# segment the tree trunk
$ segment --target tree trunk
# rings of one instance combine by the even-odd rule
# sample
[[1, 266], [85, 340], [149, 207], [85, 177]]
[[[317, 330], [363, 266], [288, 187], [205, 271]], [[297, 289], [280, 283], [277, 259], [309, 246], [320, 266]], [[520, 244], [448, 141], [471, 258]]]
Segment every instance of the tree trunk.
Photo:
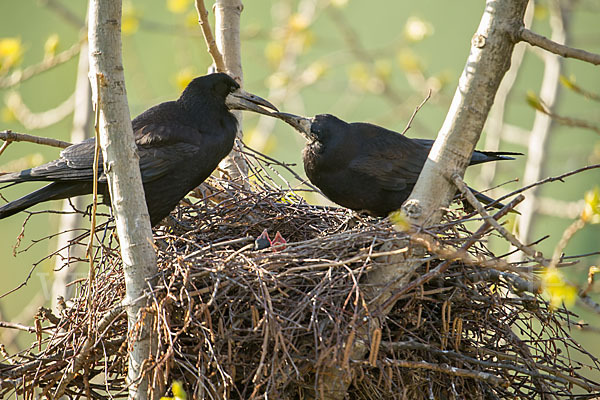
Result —
[[[243, 7], [241, 0], [216, 0], [215, 7], [215, 29], [217, 46], [224, 59], [224, 63], [228, 73], [243, 87], [243, 75], [241, 59], [240, 30], [240, 18]], [[239, 149], [241, 145], [241, 140], [243, 136], [242, 127], [242, 111], [233, 111], [238, 121], [238, 128], [234, 149], [221, 163], [221, 167], [229, 174], [232, 179], [245, 178], [248, 176], [248, 167], [245, 161], [235, 149]]]
[[479, 28], [472, 40], [471, 50], [445, 121], [431, 150], [427, 160], [411, 195], [403, 207], [413, 224], [422, 226], [426, 226], [440, 220], [442, 213], [442, 207], [446, 207], [451, 201], [456, 192], [456, 188], [449, 178], [453, 173], [457, 173], [462, 177], [482, 130], [502, 78], [510, 66], [510, 61], [519, 30], [522, 26], [527, 0], [504, 1], [498, 0], [488, 0]]
[[157, 336], [151, 333], [152, 317], [142, 311], [146, 304], [144, 293], [152, 283], [148, 279], [157, 274], [155, 255], [152, 245], [152, 232], [143, 189], [127, 100], [121, 56], [121, 0], [91, 0], [89, 11], [90, 79], [95, 101], [99, 111], [100, 142], [104, 159], [104, 170], [107, 174], [113, 211], [119, 240], [126, 287], [126, 295], [123, 301], [127, 308], [130, 348], [128, 375], [129, 399], [146, 399], [151, 389], [147, 376], [142, 375], [142, 365], [157, 348], [152, 339]]

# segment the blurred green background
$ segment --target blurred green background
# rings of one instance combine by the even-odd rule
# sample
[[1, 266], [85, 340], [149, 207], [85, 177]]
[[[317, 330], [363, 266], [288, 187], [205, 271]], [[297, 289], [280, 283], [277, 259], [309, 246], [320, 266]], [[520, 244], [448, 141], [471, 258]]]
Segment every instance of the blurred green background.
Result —
[[[408, 136], [434, 138], [444, 119], [469, 51], [471, 38], [479, 23], [484, 3], [471, 0], [403, 2], [375, 1], [263, 1], [246, 1], [242, 17], [242, 47], [245, 85], [248, 90], [271, 100], [283, 110], [310, 116], [321, 113], [331, 113], [349, 121], [366, 121], [401, 131], [415, 108], [432, 88], [432, 97], [416, 118]], [[205, 73], [211, 62], [198, 26], [192, 0], [143, 1], [135, 0], [124, 4], [123, 55], [129, 103], [132, 116], [159, 102], [177, 98], [187, 79]], [[83, 33], [56, 10], [59, 3], [82, 23], [85, 19], [85, 2], [20, 0], [0, 2], [0, 39], [12, 38], [18, 47], [10, 72], [39, 62], [72, 46]], [[70, 96], [75, 86], [77, 60], [76, 56], [69, 61], [8, 89], [0, 89], [1, 128], [69, 141], [71, 116], [45, 129], [29, 130], [20, 124], [2, 100], [12, 91], [18, 91], [26, 105], [35, 113], [54, 108]], [[555, 125], [551, 133], [544, 176], [552, 176], [600, 161], [600, 137], [592, 131]], [[33, 264], [54, 250], [55, 240], [42, 240], [26, 252], [12, 256], [25, 214], [0, 221], [0, 293], [4, 293], [25, 281]], [[296, 170], [303, 176], [300, 151], [304, 140], [283, 123], [246, 115], [244, 121], [245, 141], [251, 146], [284, 161], [296, 163]], [[536, 52], [527, 51], [515, 85], [507, 101], [506, 121], [528, 131], [536, 113], [525, 101], [527, 91], [538, 93], [543, 73], [543, 64]], [[572, 11], [568, 25], [570, 45], [600, 54], [600, 9], [596, 1], [580, 1]], [[1, 319], [12, 320], [37, 296], [47, 303], [53, 262], [46, 260], [39, 264], [24, 288], [0, 300]], [[0, 157], [0, 171], [13, 171], [57, 158], [59, 150], [27, 143], [13, 143]], [[600, 172], [594, 170], [542, 187], [541, 196], [567, 201], [582, 200], [585, 192], [600, 184]], [[600, 126], [598, 103], [562, 88], [557, 109], [558, 114], [583, 119]], [[538, 246], [549, 257], [571, 219], [540, 215], [536, 220], [532, 238], [551, 235]], [[564, 74], [576, 77], [577, 85], [600, 94], [599, 68], [577, 60], [564, 60]], [[58, 219], [57, 214], [38, 214], [28, 223], [20, 250], [56, 231]], [[600, 227], [588, 224], [565, 249], [569, 255], [600, 251]], [[501, 163], [495, 184], [522, 177], [525, 161], [523, 157], [516, 161]], [[599, 256], [585, 258], [566, 272], [572, 281], [582, 285], [586, 280], [588, 267], [599, 263]], [[548, 4], [537, 2], [533, 30], [546, 35], [550, 33]], [[574, 332], [578, 340], [593, 353], [598, 331]], [[0, 194], [12, 200], [34, 189], [34, 184], [3, 190]], [[586, 310], [575, 307], [582, 320], [600, 328], [600, 317]], [[513, 142], [502, 142], [501, 150], [527, 152], [527, 148]], [[497, 239], [491, 246], [498, 255], [507, 251], [508, 246]], [[467, 175], [466, 181], [477, 182], [478, 168], [473, 168]], [[50, 203], [35, 209], [59, 208], [59, 203]], [[505, 191], [517, 189], [519, 182], [504, 186]], [[310, 202], [324, 202], [318, 197], [308, 196]]]

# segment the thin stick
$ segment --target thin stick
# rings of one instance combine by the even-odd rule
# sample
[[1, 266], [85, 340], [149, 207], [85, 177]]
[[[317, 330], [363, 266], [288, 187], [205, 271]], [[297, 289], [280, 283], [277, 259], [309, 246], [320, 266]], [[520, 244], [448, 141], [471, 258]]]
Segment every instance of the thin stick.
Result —
[[589, 170], [596, 169], [600, 168], [600, 164], [592, 164], [557, 176], [553, 177], [549, 177], [529, 185], [525, 186], [499, 198], [495, 201], [500, 202], [507, 198], [523, 192], [537, 186], [547, 183], [557, 181], [557, 180], [563, 182], [564, 178]]
[[13, 141], [8, 140], [4, 143], [3, 144], [1, 148], [0, 146], [0, 156], [12, 142]]
[[[448, 260], [452, 260], [459, 259], [465, 263], [472, 262], [466, 253], [467, 246], [462, 246], [466, 249], [460, 249], [449, 254], [445, 261], [441, 263], [435, 268], [416, 279], [406, 284], [399, 289], [388, 299], [380, 307], [384, 310], [393, 305], [400, 298], [406, 293], [411, 290], [426, 283], [435, 277], [447, 270], [451, 264]], [[427, 246], [430, 250], [434, 250], [437, 256], [441, 256], [441, 249], [433, 249], [433, 243], [427, 239], [422, 235], [412, 234], [411, 241]], [[515, 207], [521, 200], [517, 199], [508, 204], [495, 214], [491, 219], [499, 218], [507, 213]], [[495, 269], [500, 270], [509, 270], [509, 264], [498, 259], [498, 263], [490, 266]], [[480, 263], [481, 266], [488, 263]]]
[[550, 52], [566, 58], [574, 58], [597, 65], [600, 65], [600, 54], [591, 53], [583, 50], [574, 48], [557, 43], [526, 28], [522, 28], [519, 34], [520, 40], [529, 43], [530, 45], [539, 47]]
[[555, 249], [550, 263], [550, 267], [556, 267], [561, 259], [562, 254], [564, 249], [575, 233], [584, 228], [586, 223], [582, 217], [576, 220], [564, 231], [562, 236]]
[[530, 247], [523, 244], [511, 233], [509, 232], [492, 217], [487, 212], [481, 203], [476, 199], [474, 195], [461, 178], [459, 174], [453, 172], [451, 179], [467, 200], [478, 212], [483, 218], [487, 222], [514, 246], [532, 258], [541, 265], [548, 266], [548, 261], [544, 259], [543, 255], [539, 252]]
[[[95, 106], [95, 124], [94, 128], [95, 140], [94, 154], [93, 175], [93, 199], [91, 215], [91, 223], [89, 241], [86, 249], [89, 259], [88, 284], [88, 309], [92, 310], [93, 306], [92, 287], [95, 278], [94, 263], [93, 245], [95, 233], [98, 190], [98, 176], [100, 148], [100, 133], [99, 129], [100, 119], [100, 90], [98, 90]], [[93, 325], [94, 321], [93, 318], [90, 318], [88, 329], [88, 336], [92, 336], [94, 329]], [[102, 75], [98, 73], [96, 75], [96, 87], [100, 87]]]
[[429, 89], [427, 95], [421, 103], [416, 107], [407, 124], [407, 125], [403, 131], [402, 134], [403, 136], [409, 130], [414, 119], [419, 110], [421, 109], [430, 98], [432, 93], [432, 89]]
[[28, 142], [43, 145], [49, 146], [53, 147], [64, 148], [68, 147], [72, 145], [71, 143], [55, 139], [36, 136], [31, 135], [12, 132], [11, 130], [0, 131], [0, 140], [3, 140], [7, 142]]
[[196, 0], [195, 3], [199, 19], [198, 21], [202, 30], [209, 53], [213, 59], [215, 64], [217, 72], [227, 72], [225, 65], [223, 57], [216, 44], [208, 18], [208, 13], [206, 9], [204, 4], [204, 0]]
[[32, 333], [36, 333], [36, 328], [31, 326], [27, 326], [22, 324], [0, 321], [0, 328], [21, 330]]
[[[79, 353], [74, 357], [71, 367], [63, 378], [55, 393], [54, 398], [60, 398], [64, 393], [67, 388], [67, 386], [75, 377], [78, 371], [93, 360], [89, 356], [91, 351], [93, 350], [97, 343], [92, 337], [87, 337]], [[117, 319], [125, 310], [122, 305], [117, 305], [106, 313], [100, 321], [98, 325], [97, 332], [99, 333], [99, 337], [102, 337], [108, 330], [113, 321]]]
[[426, 369], [450, 375], [466, 377], [477, 380], [483, 380], [490, 384], [497, 386], [507, 387], [510, 384], [506, 380], [493, 374], [480, 371], [474, 371], [450, 366], [443, 364], [435, 364], [424, 361], [417, 361], [395, 360], [387, 358], [383, 362], [384, 364], [399, 367], [414, 369]]

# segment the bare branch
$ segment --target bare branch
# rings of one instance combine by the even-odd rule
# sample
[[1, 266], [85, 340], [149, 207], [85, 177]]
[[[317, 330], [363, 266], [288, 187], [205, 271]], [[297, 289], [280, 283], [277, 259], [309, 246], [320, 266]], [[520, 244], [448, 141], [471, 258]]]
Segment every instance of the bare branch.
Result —
[[586, 224], [583, 218], [579, 218], [572, 223], [564, 232], [560, 240], [555, 248], [550, 265], [550, 267], [556, 267], [560, 260], [563, 252], [568, 243], [575, 234], [575, 233], [584, 228], [585, 224]]
[[208, 51], [211, 56], [212, 57], [218, 72], [226, 72], [225, 62], [224, 64], [223, 56], [219, 50], [213, 35], [209, 20], [208, 19], [208, 13], [206, 9], [204, 4], [204, 0], [196, 0], [195, 4], [199, 19], [198, 21], [202, 30], [205, 41], [208, 48]]
[[585, 89], [579, 85], [576, 84], [574, 79], [569, 78], [561, 74], [560, 82], [568, 89], [583, 96], [588, 99], [595, 101], [600, 101], [600, 94], [596, 93], [590, 91]]
[[536, 110], [546, 115], [556, 122], [562, 125], [567, 126], [586, 129], [593, 131], [596, 133], [600, 134], [600, 125], [596, 125], [589, 122], [585, 120], [569, 117], [559, 115], [552, 111], [548, 105], [541, 99], [537, 105]]
[[421, 109], [430, 98], [432, 93], [432, 89], [429, 89], [427, 95], [424, 99], [415, 109], [402, 133], [402, 135], [403, 135], [409, 130], [414, 119], [419, 110]]
[[478, 212], [484, 219], [488, 223], [514, 246], [529, 256], [541, 265], [548, 266], [548, 261], [544, 259], [543, 254], [526, 245], [522, 244], [516, 237], [489, 215], [481, 203], [477, 199], [461, 178], [459, 174], [455, 173], [450, 176], [452, 180], [467, 200]]
[[600, 54], [591, 53], [584, 50], [574, 48], [564, 45], [555, 42], [526, 28], [522, 28], [519, 33], [519, 36], [521, 40], [526, 42], [533, 46], [539, 47], [550, 52], [566, 58], [575, 58], [596, 65], [600, 65]]
[[[547, 149], [549, 136], [552, 126], [552, 121], [550, 117], [542, 112], [536, 112], [534, 121], [529, 138], [527, 159], [523, 176], [523, 185], [528, 185], [537, 181], [541, 178], [547, 157]], [[559, 79], [562, 69], [562, 59], [554, 54], [543, 53], [544, 71], [540, 91], [540, 99], [548, 104], [549, 109], [553, 109], [556, 105], [559, 93]], [[519, 220], [519, 241], [526, 243], [530, 242], [530, 233], [535, 220], [535, 209], [537, 189], [533, 189], [519, 209], [521, 213]], [[552, 39], [566, 43], [567, 41], [566, 21], [570, 15], [567, 10], [563, 10], [559, 2], [555, 0], [550, 2], [550, 24], [552, 31]], [[518, 262], [523, 253], [515, 253], [509, 260]]]
[[507, 198], [523, 192], [546, 183], [557, 181], [562, 181], [566, 178], [573, 175], [586, 171], [600, 168], [600, 164], [593, 164], [583, 167], [579, 168], [575, 170], [567, 172], [557, 176], [551, 177], [546, 178], [538, 181], [514, 191], [497, 199], [499, 202]]
[[11, 141], [6, 141], [0, 148], [0, 155], [4, 154], [3, 153], [6, 149], [11, 143]]
[[22, 324], [0, 321], [0, 328], [11, 329], [13, 329], [34, 333], [36, 332], [36, 328], [32, 326], [27, 326]]
[[7, 107], [10, 109], [18, 121], [27, 129], [41, 129], [55, 124], [61, 121], [70, 115], [74, 109], [74, 104], [75, 94], [73, 93], [64, 101], [56, 107], [52, 109], [37, 113], [31, 111], [27, 105], [23, 101], [18, 91], [7, 94], [6, 101]]
[[16, 70], [9, 76], [0, 78], [0, 89], [2, 89], [14, 86], [29, 79], [38, 74], [44, 72], [68, 61], [77, 55], [80, 51], [82, 44], [86, 41], [85, 37], [68, 49], [51, 57], [45, 59], [41, 62], [37, 64], [29, 66], [22, 70]]
[[54, 147], [65, 148], [71, 146], [71, 143], [55, 139], [35, 136], [27, 134], [24, 134], [13, 132], [10, 130], [0, 131], [0, 140], [3, 140], [7, 142], [27, 142]]
[[493, 374], [479, 371], [471, 371], [473, 370], [459, 368], [447, 365], [443, 365], [422, 361], [410, 361], [402, 360], [386, 359], [383, 364], [397, 367], [417, 369], [426, 369], [451, 375], [460, 376], [476, 380], [482, 380], [492, 385], [508, 387], [509, 383], [506, 380]]
[[[56, 310], [59, 304], [58, 296], [69, 299], [75, 291], [67, 285], [72, 280], [78, 264], [71, 261], [83, 258], [81, 247], [69, 246], [79, 234], [78, 228], [81, 228], [83, 222], [81, 217], [75, 213], [66, 213], [61, 215], [57, 232], [65, 232], [57, 237], [56, 248], [59, 256], [55, 257], [54, 272], [51, 294], [52, 309]], [[92, 116], [91, 89], [87, 74], [89, 67], [88, 46], [86, 42], [82, 47], [79, 57], [75, 88], [75, 97], [70, 142], [78, 143], [89, 137]], [[87, 199], [80, 196], [62, 201], [62, 211], [67, 212], [76, 209], [85, 209]], [[47, 0], [51, 3], [57, 0]]]
[[[61, 380], [60, 384], [55, 393], [54, 398], [60, 398], [64, 393], [68, 385], [75, 377], [78, 371], [84, 367], [91, 360], [89, 356], [90, 353], [94, 348], [97, 343], [97, 341], [88, 337], [84, 343], [82, 348], [77, 356], [73, 360], [68, 372], [65, 377]], [[97, 331], [101, 337], [106, 333], [113, 321], [119, 317], [124, 311], [124, 306], [117, 306], [106, 313], [98, 324]]]

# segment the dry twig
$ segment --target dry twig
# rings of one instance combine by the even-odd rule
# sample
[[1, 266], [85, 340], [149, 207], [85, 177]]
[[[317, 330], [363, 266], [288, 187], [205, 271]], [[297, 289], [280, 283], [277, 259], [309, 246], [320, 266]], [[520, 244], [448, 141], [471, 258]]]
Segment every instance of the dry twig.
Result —
[[0, 131], [0, 140], [8, 142], [28, 142], [43, 145], [54, 147], [64, 148], [69, 147], [71, 143], [55, 139], [36, 136], [25, 134], [17, 133], [10, 130]]
[[519, 36], [521, 40], [526, 42], [533, 46], [536, 46], [548, 51], [566, 58], [575, 58], [596, 65], [600, 65], [600, 54], [591, 53], [584, 50], [574, 48], [564, 45], [555, 42], [526, 28], [522, 28], [519, 33]]

